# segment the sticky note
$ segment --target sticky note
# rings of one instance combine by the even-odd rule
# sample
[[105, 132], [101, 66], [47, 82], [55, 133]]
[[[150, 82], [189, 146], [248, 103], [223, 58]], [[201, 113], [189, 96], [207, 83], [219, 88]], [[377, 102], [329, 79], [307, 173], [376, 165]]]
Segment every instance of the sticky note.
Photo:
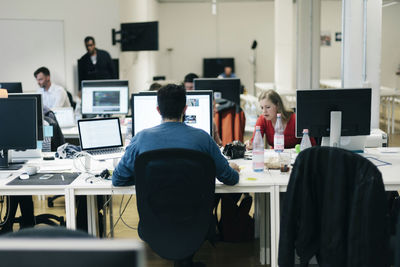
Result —
[[253, 177], [249, 177], [245, 179], [247, 180], [254, 181], [258, 179]]

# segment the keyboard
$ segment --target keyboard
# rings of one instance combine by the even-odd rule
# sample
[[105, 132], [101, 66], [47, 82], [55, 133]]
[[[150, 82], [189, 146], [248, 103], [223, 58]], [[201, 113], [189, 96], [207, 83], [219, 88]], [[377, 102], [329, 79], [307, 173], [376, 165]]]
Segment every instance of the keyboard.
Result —
[[94, 159], [101, 160], [111, 159], [116, 158], [120, 158], [123, 156], [124, 152], [124, 148], [123, 147], [119, 147], [117, 148], [111, 148], [99, 149], [87, 151]]

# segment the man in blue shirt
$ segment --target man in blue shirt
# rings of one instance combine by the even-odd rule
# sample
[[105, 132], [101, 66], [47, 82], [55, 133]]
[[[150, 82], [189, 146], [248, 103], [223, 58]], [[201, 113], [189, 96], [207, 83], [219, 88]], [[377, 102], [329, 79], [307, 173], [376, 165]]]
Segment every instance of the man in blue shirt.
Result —
[[134, 163], [137, 156], [147, 151], [169, 148], [181, 148], [197, 150], [209, 154], [214, 160], [216, 168], [216, 175], [218, 180], [227, 185], [233, 185], [239, 182], [239, 167], [234, 163], [229, 164], [212, 138], [209, 134], [202, 130], [194, 128], [183, 123], [183, 119], [186, 109], [186, 92], [183, 86], [170, 84], [163, 87], [158, 91], [157, 96], [158, 105], [157, 109], [162, 118], [162, 123], [152, 128], [146, 129], [140, 132], [132, 139], [130, 144], [127, 148], [124, 155], [113, 173], [112, 182], [114, 186], [126, 186], [135, 184], [134, 171]]

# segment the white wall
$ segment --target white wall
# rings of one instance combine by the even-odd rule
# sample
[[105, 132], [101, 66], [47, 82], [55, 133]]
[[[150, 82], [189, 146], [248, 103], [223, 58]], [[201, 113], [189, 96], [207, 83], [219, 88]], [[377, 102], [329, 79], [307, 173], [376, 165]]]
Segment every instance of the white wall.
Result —
[[394, 74], [398, 71], [400, 63], [400, 33], [399, 29], [400, 15], [400, 4], [392, 5], [393, 6], [384, 7], [382, 11], [382, 46], [381, 79], [381, 85], [393, 88], [400, 88], [400, 76]]
[[335, 32], [341, 32], [342, 22], [341, 23], [342, 17], [341, 11], [342, 7], [342, 1], [321, 1], [321, 32], [327, 31], [330, 32], [331, 38], [331, 46], [320, 46], [320, 79], [340, 79], [341, 73], [341, 42], [335, 41]]
[[[243, 84], [250, 89], [252, 85], [252, 68], [248, 58], [252, 55], [251, 45], [254, 39], [258, 41], [257, 54], [257, 73], [258, 81], [273, 81], [274, 77], [274, 2], [251, 2], [219, 3], [217, 7], [217, 15], [211, 15], [211, 3], [163, 3], [159, 5], [160, 35], [160, 47], [157, 74], [166, 75], [169, 80], [182, 81], [185, 74], [192, 72], [202, 75], [202, 59], [206, 57], [234, 57], [237, 76], [242, 79]], [[169, 47], [173, 50], [168, 52]]]
[[[92, 35], [96, 40], [96, 44], [98, 48], [107, 50], [113, 58], [118, 58], [119, 54], [119, 47], [115, 46], [113, 47], [111, 43], [111, 28], [119, 29], [119, 2], [114, 0], [85, 0], [83, 1], [75, 0], [1, 0], [0, 14], [0, 18], [13, 19], [29, 19], [52, 20], [64, 20], [65, 60], [65, 84], [61, 84], [74, 93], [78, 84], [76, 67], [77, 61], [86, 51], [83, 40], [87, 35]], [[52, 37], [43, 33], [43, 42]], [[22, 35], [20, 41], [30, 45], [28, 41]], [[14, 53], [18, 59], [18, 51], [7, 51], [7, 53]], [[38, 67], [43, 64], [40, 62], [35, 62]], [[35, 82], [33, 75], [31, 75], [33, 85]], [[54, 80], [58, 84], [60, 81]]]

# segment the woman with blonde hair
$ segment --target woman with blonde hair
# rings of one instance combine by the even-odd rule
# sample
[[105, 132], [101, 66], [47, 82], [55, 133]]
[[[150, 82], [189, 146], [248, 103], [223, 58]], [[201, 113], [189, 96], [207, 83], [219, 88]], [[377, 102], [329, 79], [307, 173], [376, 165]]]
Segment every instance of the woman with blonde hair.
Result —
[[[301, 138], [296, 138], [295, 128], [296, 122], [296, 116], [294, 112], [290, 110], [286, 109], [279, 94], [274, 90], [269, 90], [265, 91], [262, 91], [258, 98], [261, 107], [262, 113], [257, 120], [256, 126], [260, 126], [261, 135], [264, 139], [264, 135], [266, 135], [267, 142], [272, 148], [274, 145], [274, 136], [275, 130], [274, 130], [277, 118], [277, 114], [280, 113], [284, 130], [284, 144], [285, 148], [294, 148], [297, 143], [298, 145], [301, 141]], [[255, 133], [254, 130], [253, 136], [250, 140], [246, 142], [246, 146], [248, 149], [252, 149], [252, 144]], [[315, 140], [312, 138], [310, 138], [313, 146], [315, 145]]]

